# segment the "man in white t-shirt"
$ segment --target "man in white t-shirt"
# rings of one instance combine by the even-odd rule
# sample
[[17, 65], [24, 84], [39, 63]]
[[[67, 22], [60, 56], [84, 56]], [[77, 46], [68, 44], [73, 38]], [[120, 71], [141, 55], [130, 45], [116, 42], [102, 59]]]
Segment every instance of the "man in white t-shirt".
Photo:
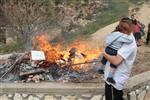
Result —
[[[132, 43], [128, 44], [123, 44], [121, 48], [118, 51], [116, 56], [112, 56], [108, 54], [105, 52], [103, 53], [104, 57], [109, 61], [106, 64], [104, 72], [105, 84], [105, 94], [106, 100], [123, 100], [123, 90], [122, 92], [125, 83], [129, 77], [130, 75], [133, 64], [136, 57], [137, 49], [136, 43], [133, 34], [130, 35], [134, 40]], [[110, 63], [111, 63], [118, 66], [114, 74], [114, 79], [116, 83], [114, 84], [107, 82], [107, 80], [106, 80], [108, 76], [110, 69]]]

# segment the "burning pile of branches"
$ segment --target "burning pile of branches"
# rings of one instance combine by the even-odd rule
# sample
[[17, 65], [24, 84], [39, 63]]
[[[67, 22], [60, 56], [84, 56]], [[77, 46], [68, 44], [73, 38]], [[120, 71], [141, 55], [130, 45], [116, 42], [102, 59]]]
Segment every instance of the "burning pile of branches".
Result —
[[16, 80], [18, 80], [22, 82], [38, 82], [46, 80], [47, 81], [72, 81], [76, 80], [81, 81], [83, 80], [92, 78], [94, 75], [94, 67], [96, 62], [100, 61], [96, 60], [100, 55], [101, 51], [100, 49], [92, 50], [88, 50], [88, 46], [83, 43], [79, 42], [71, 44], [68, 48], [63, 48], [59, 45], [52, 46], [48, 41], [47, 35], [46, 34], [38, 35], [33, 38], [33, 50], [30, 51], [19, 56], [17, 55], [10, 57], [11, 60], [9, 66], [7, 62], [7, 67], [8, 67], [6, 71], [4, 71], [4, 67], [0, 67], [3, 72], [0, 72], [1, 76], [1, 80], [4, 81], [5, 77], [8, 77], [10, 73], [14, 76], [17, 76]]

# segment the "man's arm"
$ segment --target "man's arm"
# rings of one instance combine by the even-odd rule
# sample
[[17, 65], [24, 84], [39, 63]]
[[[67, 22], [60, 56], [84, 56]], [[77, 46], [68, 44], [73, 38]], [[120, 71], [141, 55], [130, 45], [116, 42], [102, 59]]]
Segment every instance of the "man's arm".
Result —
[[103, 55], [109, 62], [117, 66], [117, 65], [122, 64], [120, 63], [124, 60], [123, 57], [122, 57], [119, 55], [118, 54], [115, 56], [110, 55], [105, 52], [104, 51]]

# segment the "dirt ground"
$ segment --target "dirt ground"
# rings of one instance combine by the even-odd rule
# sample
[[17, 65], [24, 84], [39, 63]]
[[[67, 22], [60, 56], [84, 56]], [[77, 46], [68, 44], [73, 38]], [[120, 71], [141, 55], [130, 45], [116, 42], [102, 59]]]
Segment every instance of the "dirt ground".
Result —
[[132, 71], [132, 75], [131, 73], [132, 76], [140, 73], [145, 72], [150, 70], [150, 43], [149, 45], [145, 45], [143, 44], [142, 46], [138, 48], [137, 56], [135, 61], [134, 64]]
[[[148, 71], [150, 70], [150, 43], [149, 45], [145, 45], [143, 42], [143, 45], [139, 47], [138, 46], [138, 50], [136, 60], [133, 67], [132, 74], [131, 74], [132, 76], [143, 72]], [[92, 45], [95, 47], [97, 47], [101, 45], [101, 46], [104, 45], [104, 41], [105, 37], [108, 33], [112, 32], [112, 31], [116, 26], [118, 23], [119, 22], [114, 22], [116, 23], [113, 23], [99, 30], [93, 34], [92, 33], [91, 40], [90, 42], [94, 43]], [[136, 18], [137, 19], [145, 25], [145, 33], [147, 33], [147, 26], [150, 21], [150, 4], [145, 3], [142, 5], [138, 7], [140, 8], [137, 12], [135, 16]], [[130, 8], [133, 9], [134, 7], [132, 7]], [[145, 39], [142, 40], [145, 41]], [[135, 9], [136, 7], [135, 5]]]

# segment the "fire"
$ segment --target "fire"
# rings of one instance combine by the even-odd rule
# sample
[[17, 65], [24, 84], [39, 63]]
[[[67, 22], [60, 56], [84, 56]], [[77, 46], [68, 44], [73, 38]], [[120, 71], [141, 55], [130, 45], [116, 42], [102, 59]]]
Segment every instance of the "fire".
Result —
[[97, 49], [93, 48], [95, 49], [91, 48], [90, 47], [86, 42], [81, 41], [77, 41], [73, 43], [69, 46], [69, 50], [71, 48], [76, 48], [77, 50], [77, 55], [79, 55], [80, 56], [81, 54], [85, 57], [78, 57], [79, 58], [74, 60], [76, 61], [73, 63], [76, 63], [87, 62], [97, 58], [100, 56], [102, 49], [100, 48], [95, 48]]
[[[53, 46], [53, 45], [49, 43], [48, 34], [39, 34], [41, 35], [36, 35], [33, 39], [33, 49], [37, 49], [43, 51], [45, 53], [46, 59], [47, 61], [51, 63], [54, 63], [59, 62], [57, 61], [64, 59], [62, 60], [66, 61], [66, 64], [70, 64], [71, 61], [71, 64], [75, 64], [80, 63], [91, 61], [96, 58], [98, 58], [98, 57], [101, 53], [101, 49], [97, 48], [98, 49], [91, 49], [87, 43], [86, 45], [86, 42], [81, 41], [77, 41], [71, 44], [65, 49], [60, 45]], [[76, 70], [85, 69], [86, 66], [85, 65], [83, 66], [84, 65], [80, 65], [73, 68]]]
[[[48, 35], [46, 34], [42, 34], [40, 35], [36, 35], [34, 38], [34, 39], [37, 43], [38, 47], [38, 49], [44, 52], [46, 57], [46, 60], [51, 63], [55, 62], [55, 61], [60, 59], [61, 57], [60, 46], [59, 45], [55, 46], [55, 47], [51, 45], [48, 41]], [[35, 44], [33, 45], [34, 47], [35, 49]]]

